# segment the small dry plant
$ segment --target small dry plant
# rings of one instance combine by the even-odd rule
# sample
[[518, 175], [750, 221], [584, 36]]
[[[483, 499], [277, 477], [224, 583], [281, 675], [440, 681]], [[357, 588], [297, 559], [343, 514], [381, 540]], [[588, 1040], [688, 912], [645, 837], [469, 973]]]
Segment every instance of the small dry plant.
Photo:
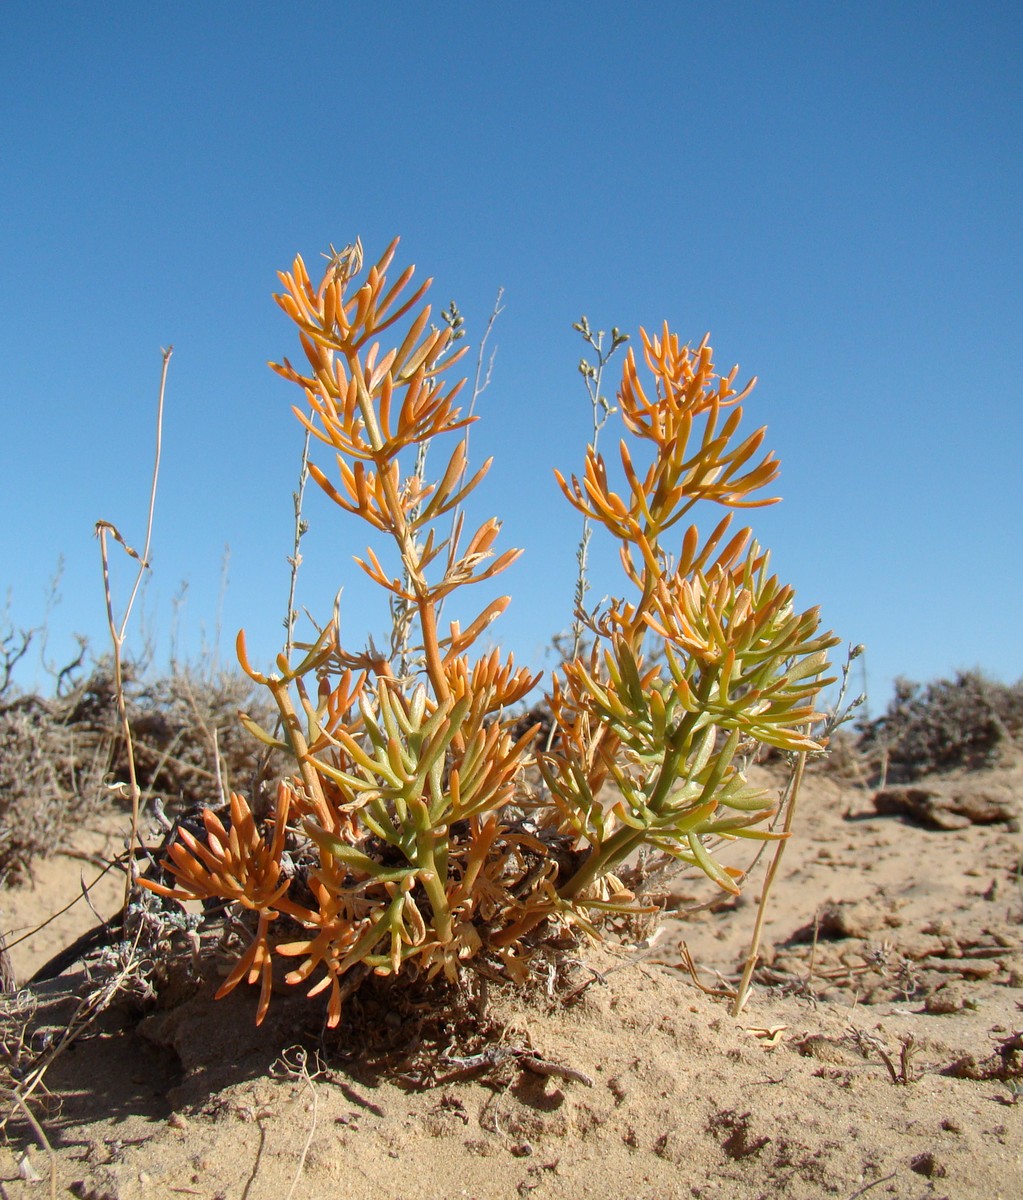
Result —
[[[294, 414], [328, 458], [308, 472], [340, 510], [364, 522], [374, 542], [356, 562], [389, 600], [395, 633], [388, 651], [343, 645], [336, 612], [314, 639], [278, 656], [273, 674], [254, 669], [241, 634], [237, 649], [244, 672], [268, 691], [281, 717], [278, 734], [243, 716], [250, 733], [295, 763], [264, 822], [237, 791], [224, 817], [207, 810], [204, 835], [180, 829], [166, 856], [166, 881], [143, 880], [152, 891], [182, 901], [222, 902], [249, 921], [250, 939], [219, 990], [222, 996], [243, 981], [261, 985], [257, 1021], [267, 1014], [277, 961], [290, 963], [286, 982], [326, 996], [327, 1023], [338, 1025], [345, 997], [368, 975], [460, 979], [467, 969], [525, 982], [533, 962], [644, 910], [635, 862], [695, 866], [726, 892], [737, 892], [744, 871], [719, 860], [719, 847], [736, 839], [777, 840], [777, 797], [748, 783], [744, 766], [761, 743], [798, 755], [817, 751], [815, 702], [836, 638], [820, 632], [817, 610], [798, 612], [748, 528], [731, 529], [732, 511], [772, 503], [760, 495], [779, 473], [774, 455], [760, 453], [766, 430], [743, 434], [737, 371], [718, 375], [707, 339], [691, 349], [666, 327], [626, 354], [615, 406], [623, 427], [617, 471], [591, 444], [580, 477], [555, 474], [567, 502], [618, 541], [627, 594], [588, 612], [575, 612], [583, 630], [545, 695], [553, 722], [548, 738], [521, 727], [515, 706], [533, 691], [539, 678], [481, 643], [509, 597], [448, 614], [518, 559], [519, 550], [496, 551], [498, 520], [465, 530], [463, 503], [482, 483], [490, 462], [469, 471], [466, 428], [472, 420], [455, 404], [461, 385], [448, 380], [462, 355], [452, 322], [432, 326], [425, 284], [408, 296], [412, 268], [387, 283], [396, 241], [363, 277], [360, 245], [333, 255], [318, 285], [298, 257], [276, 301], [296, 325], [308, 367], [275, 366], [305, 397]], [[726, 510], [707, 535], [689, 521], [701, 503]], [[441, 470], [428, 477], [425, 451], [454, 436]]]

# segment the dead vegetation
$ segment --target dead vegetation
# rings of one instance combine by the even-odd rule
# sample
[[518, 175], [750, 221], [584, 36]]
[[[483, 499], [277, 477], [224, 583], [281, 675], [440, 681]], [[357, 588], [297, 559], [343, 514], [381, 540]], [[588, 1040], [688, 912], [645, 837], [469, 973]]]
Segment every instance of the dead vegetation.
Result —
[[[0, 884], [18, 883], [29, 874], [34, 857], [51, 853], [63, 843], [72, 824], [110, 799], [109, 784], [126, 778], [126, 747], [119, 728], [110, 659], [101, 659], [88, 672], [64, 677], [61, 690], [48, 696], [8, 689], [0, 694]], [[125, 673], [125, 695], [144, 803], [158, 802], [170, 815], [196, 807], [220, 807], [229, 787], [241, 785], [258, 795], [259, 781], [274, 768], [237, 722], [238, 710], [259, 711], [261, 699], [244, 676], [222, 672], [211, 676], [189, 667], [162, 676], [143, 673], [129, 663]]]
[[996, 765], [1001, 757], [1019, 748], [1023, 737], [1023, 681], [1010, 685], [991, 679], [979, 671], [969, 671], [921, 685], [905, 679], [896, 680], [895, 693], [882, 717], [862, 724], [857, 748], [871, 765], [873, 779], [886, 777], [894, 782], [910, 782], [929, 774]]

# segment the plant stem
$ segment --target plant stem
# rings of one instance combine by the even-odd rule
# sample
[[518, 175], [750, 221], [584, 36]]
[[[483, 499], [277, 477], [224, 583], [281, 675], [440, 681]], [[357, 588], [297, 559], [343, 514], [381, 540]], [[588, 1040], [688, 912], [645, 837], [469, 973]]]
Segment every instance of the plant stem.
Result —
[[318, 774], [305, 737], [296, 713], [285, 681], [270, 677], [266, 683], [278, 707], [285, 732], [290, 742], [293, 756], [299, 764], [301, 774], [311, 802], [317, 810], [317, 817], [323, 828], [332, 833], [334, 828]]
[[[740, 982], [737, 989], [732, 1009], [732, 1017], [739, 1017], [751, 993], [750, 982], [757, 963], [770, 890], [781, 863], [788, 837], [779, 840], [773, 857], [766, 874], [758, 908], [749, 950]], [[783, 830], [786, 835], [790, 833], [806, 760], [806, 751], [798, 754], [790, 785]]]
[[[587, 364], [587, 370], [583, 371], [584, 381], [591, 404], [593, 426], [591, 448], [596, 453], [600, 432], [612, 411], [600, 393], [603, 370], [613, 354], [619, 343], [613, 339], [611, 350], [605, 355], [602, 350], [603, 332], [594, 338], [583, 318], [580, 329], [585, 339], [597, 352], [597, 364], [595, 368]], [[592, 531], [590, 518], [584, 515], [580, 539], [577, 550], [578, 569], [574, 597], [573, 639], [571, 655], [572, 660], [578, 658], [582, 644], [585, 594], [589, 590], [588, 573], [588, 554]]]
[[350, 369], [357, 386], [357, 402], [370, 444], [375, 452], [374, 458], [393, 535], [413, 590], [419, 615], [427, 671], [438, 701], [445, 701], [451, 696], [437, 636], [436, 606], [427, 583], [420, 570], [415, 544], [396, 485], [397, 469], [391, 470], [391, 466], [397, 466], [397, 460], [385, 454], [384, 444], [373, 402], [361, 364], [356, 357], [350, 361]]
[[[645, 806], [657, 817], [661, 814], [679, 773], [679, 767], [691, 750], [691, 741], [695, 725], [706, 704], [716, 679], [716, 673], [708, 670], [700, 679], [697, 689], [699, 701], [695, 711], [688, 712], [666, 742], [665, 753], [658, 769], [657, 779]], [[572, 899], [624, 859], [647, 839], [649, 830], [623, 825], [599, 850], [594, 848], [578, 870], [558, 892], [562, 899]]]
[[433, 926], [441, 943], [451, 942], [452, 934], [452, 921], [446, 891], [446, 878], [441, 878], [441, 872], [436, 861], [434, 841], [439, 835], [431, 826], [428, 808], [424, 802], [416, 801], [413, 816], [416, 832], [416, 859], [420, 869], [419, 876], [433, 909]]
[[[576, 897], [596, 880], [604, 875], [646, 841], [649, 832], [646, 828], [638, 829], [623, 824], [599, 849], [594, 848], [582, 865], [563, 887], [559, 889], [559, 897], [568, 900]], [[677, 773], [678, 765], [683, 755], [678, 751], [669, 750], [660, 768], [658, 779], [648, 805], [651, 812], [659, 814]]]
[[[492, 352], [484, 375], [484, 363], [486, 346], [497, 320], [504, 309], [502, 302], [504, 287], [498, 289], [495, 301], [478, 347], [472, 395], [465, 415], [474, 418], [477, 402], [490, 385], [497, 351], [497, 346]], [[458, 557], [459, 532], [464, 509], [461, 503], [452, 510], [450, 530], [448, 538], [447, 565], [448, 571], [452, 568]], [[459, 490], [464, 482], [468, 467], [468, 454], [471, 426], [467, 426], [464, 433], [466, 457], [466, 464], [461, 471], [455, 491]], [[437, 607], [438, 619], [443, 611], [444, 601], [443, 597]]]
[[[126, 868], [122, 920], [126, 919], [134, 881], [134, 851], [138, 838], [140, 790], [131, 731], [124, 691], [123, 651], [129, 619], [145, 572], [148, 568], [162, 449], [162, 430], [167, 377], [173, 345], [162, 350], [162, 366], [158, 398], [156, 425], [156, 440], [144, 547], [141, 557], [127, 545], [116, 528], [108, 522], [98, 521], [96, 528], [100, 542], [106, 611], [113, 649], [114, 688], [119, 719], [126, 749], [129, 776], [128, 793], [131, 806], [131, 822]], [[138, 571], [119, 627], [114, 616], [106, 537], [111, 532], [128, 554], [139, 562]]]
[[301, 542], [306, 530], [303, 514], [304, 493], [309, 474], [309, 451], [311, 434], [306, 428], [302, 452], [300, 472], [297, 490], [293, 494], [295, 524], [294, 528], [293, 553], [287, 560], [290, 567], [290, 579], [288, 600], [285, 620], [286, 638], [284, 653], [289, 665], [293, 648], [294, 631], [297, 614], [295, 608], [298, 571], [302, 558], [300, 551]]

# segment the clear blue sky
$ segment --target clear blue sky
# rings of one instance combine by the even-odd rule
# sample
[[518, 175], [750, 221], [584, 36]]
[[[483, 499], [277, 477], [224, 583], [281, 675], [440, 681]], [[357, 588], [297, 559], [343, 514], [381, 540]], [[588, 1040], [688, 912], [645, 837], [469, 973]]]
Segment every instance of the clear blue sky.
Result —
[[[549, 635], [568, 625], [578, 523], [555, 489], [551, 468], [579, 469], [590, 420], [571, 323], [585, 312], [596, 327], [670, 324], [687, 339], [711, 331], [719, 365], [761, 378], [746, 412], [782, 458], [782, 505], [753, 515], [776, 568], [846, 641], [866, 643], [872, 707], [884, 706], [893, 675], [926, 679], [976, 665], [1010, 682], [1023, 675], [1023, 543], [1020, 496], [1023, 238], [1023, 7], [1015, 3], [790, 4], [578, 3], [33, 4], [9, 0], [0, 15], [0, 368], [3, 584], [17, 625], [42, 619], [49, 580], [63, 557], [62, 600], [50, 616], [50, 656], [59, 660], [76, 630], [106, 648], [95, 520], [113, 520], [133, 544], [142, 541], [161, 346], [173, 342], [162, 478], [144, 623], [165, 649], [180, 585], [178, 651], [192, 653], [216, 635], [223, 549], [230, 546], [229, 579], [220, 619], [224, 657], [243, 625], [254, 657], [267, 662], [280, 646], [300, 431], [290, 411], [292, 391], [265, 363], [297, 352], [292, 327], [271, 301], [278, 269], [360, 236], [373, 257], [398, 233], [401, 258], [436, 278], [436, 301], [456, 299], [475, 338], [503, 286], [495, 371], [470, 448], [497, 459], [473, 512], [506, 518], [501, 545], [527, 549], [505, 580], [516, 601], [496, 630], [521, 659], [542, 666]], [[340, 585], [348, 639], [383, 624], [349, 560], [366, 535], [313, 495], [299, 598], [322, 618]], [[619, 587], [613, 563], [597, 555], [596, 594]]]

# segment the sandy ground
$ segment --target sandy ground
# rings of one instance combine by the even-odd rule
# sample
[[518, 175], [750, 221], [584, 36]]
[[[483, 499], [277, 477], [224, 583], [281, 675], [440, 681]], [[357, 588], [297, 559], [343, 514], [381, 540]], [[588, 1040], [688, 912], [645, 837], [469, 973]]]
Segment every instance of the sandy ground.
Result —
[[[581, 989], [569, 1005], [544, 995], [491, 994], [487, 1021], [498, 1036], [433, 1059], [431, 1086], [423, 1087], [422, 1053], [388, 1054], [416, 1025], [408, 1012], [365, 1013], [359, 1040], [319, 1042], [316, 1008], [299, 995], [276, 997], [264, 1027], [253, 1027], [254, 995], [243, 989], [214, 1004], [215, 979], [155, 1007], [113, 1008], [55, 1060], [33, 1107], [40, 1129], [33, 1131], [14, 1102], [5, 1102], [5, 1144], [0, 1146], [0, 1200], [49, 1195], [50, 1159], [38, 1144], [42, 1132], [54, 1147], [58, 1194], [104, 1200], [189, 1196], [235, 1200], [346, 1197], [681, 1197], [1014, 1200], [1023, 1195], [1023, 1074], [1023, 903], [1015, 874], [1023, 848], [1017, 824], [1004, 821], [941, 831], [875, 812], [870, 791], [826, 771], [810, 774], [767, 912], [764, 953], [753, 997], [741, 1016], [695, 986], [682, 964], [687, 945], [705, 988], [734, 983], [756, 912], [762, 867], [741, 899], [665, 920], [658, 936], [637, 948], [593, 948], [577, 969]], [[79, 893], [123, 840], [123, 819], [109, 813], [78, 829], [73, 847], [38, 865], [34, 884], [0, 896], [5, 928], [27, 929]], [[43, 988], [6, 999], [4, 1056], [9, 1081], [66, 1028], [90, 981], [81, 965]], [[21, 980], [97, 920], [81, 901], [11, 951]], [[958, 780], [960, 787], [993, 789], [1023, 810], [1023, 770], [1018, 765]], [[109, 875], [90, 894], [104, 917], [118, 909], [121, 883]], [[663, 896], [669, 908], [685, 911], [708, 894], [683, 880]]]

